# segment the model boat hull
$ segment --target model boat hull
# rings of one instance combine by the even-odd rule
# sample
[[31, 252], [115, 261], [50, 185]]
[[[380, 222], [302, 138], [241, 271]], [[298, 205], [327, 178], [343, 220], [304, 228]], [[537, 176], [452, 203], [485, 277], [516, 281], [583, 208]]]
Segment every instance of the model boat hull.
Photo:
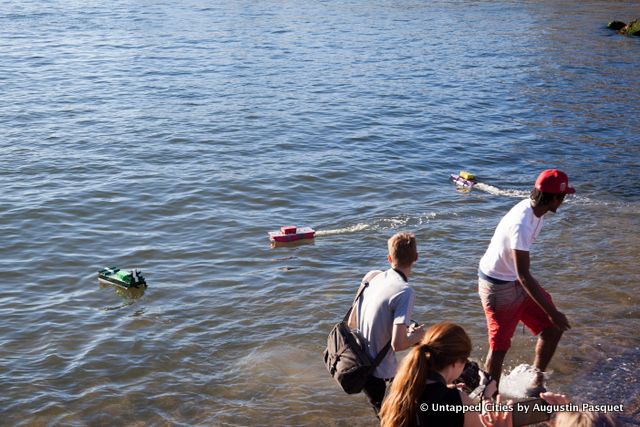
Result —
[[309, 227], [296, 228], [294, 232], [289, 231], [285, 233], [282, 229], [279, 231], [273, 231], [268, 233], [269, 237], [272, 242], [290, 242], [303, 239], [313, 239], [315, 236], [315, 230]]
[[146, 280], [138, 270], [132, 270], [128, 271], [122, 270], [116, 267], [109, 267], [103, 269], [98, 272], [98, 278], [99, 282], [107, 284], [112, 284], [122, 288], [128, 289], [131, 288], [147, 287]]
[[462, 177], [458, 175], [452, 174], [451, 174], [450, 178], [453, 183], [457, 186], [460, 187], [469, 188], [473, 187], [476, 183], [476, 181], [469, 180]]

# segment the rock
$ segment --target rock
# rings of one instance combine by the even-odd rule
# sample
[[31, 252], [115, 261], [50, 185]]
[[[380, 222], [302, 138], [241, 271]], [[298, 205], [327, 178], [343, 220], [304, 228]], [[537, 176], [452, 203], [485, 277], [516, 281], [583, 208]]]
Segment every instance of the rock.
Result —
[[624, 34], [631, 36], [640, 36], [640, 20], [636, 19], [625, 26], [621, 31]]
[[640, 19], [637, 19], [627, 24], [621, 21], [612, 21], [608, 23], [607, 28], [618, 31], [621, 34], [631, 36], [640, 36]]
[[621, 21], [611, 21], [607, 26], [607, 28], [618, 31], [626, 27], [626, 23], [625, 23]]

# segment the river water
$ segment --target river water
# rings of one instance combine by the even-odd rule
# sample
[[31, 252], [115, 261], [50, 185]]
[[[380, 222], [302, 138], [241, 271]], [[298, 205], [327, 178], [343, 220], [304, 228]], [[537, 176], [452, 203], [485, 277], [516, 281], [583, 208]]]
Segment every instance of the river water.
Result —
[[[473, 357], [483, 358], [487, 348], [484, 318], [476, 289], [476, 267], [501, 216], [528, 193], [539, 171], [555, 166], [566, 171], [578, 192], [548, 218], [532, 252], [532, 270], [572, 323], [550, 367], [549, 388], [595, 403], [623, 403], [632, 414], [639, 406], [640, 314], [638, 288], [640, 177], [640, 39], [623, 37], [604, 28], [610, 19], [628, 21], [639, 16], [638, 2], [592, 1], [261, 1], [57, 1], [45, 2], [0, 0], [0, 319], [0, 425], [265, 425], [376, 425], [363, 396], [344, 396], [324, 370], [321, 355], [330, 327], [343, 316], [364, 272], [386, 266], [386, 239], [400, 229], [416, 233], [421, 257], [410, 280], [418, 293], [413, 318], [429, 324], [448, 319], [464, 326], [474, 341]], [[127, 293], [97, 283], [97, 270], [109, 265], [142, 269], [150, 286], [145, 292]], [[270, 248], [267, 232], [286, 224], [313, 226], [320, 233], [312, 244]], [[534, 338], [518, 329], [505, 368], [532, 361]], [[449, 174], [464, 169], [474, 172], [484, 185], [467, 193], [458, 192], [448, 181]]]

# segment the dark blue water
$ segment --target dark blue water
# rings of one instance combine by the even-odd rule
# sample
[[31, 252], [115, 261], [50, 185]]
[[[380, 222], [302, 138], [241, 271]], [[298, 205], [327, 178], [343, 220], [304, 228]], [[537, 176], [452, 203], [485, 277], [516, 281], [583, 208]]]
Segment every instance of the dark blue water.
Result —
[[[323, 368], [321, 354], [328, 331], [346, 310], [362, 274], [386, 265], [386, 239], [400, 229], [416, 233], [421, 255], [411, 280], [418, 292], [414, 317], [428, 324], [447, 319], [463, 324], [474, 340], [474, 357], [482, 358], [487, 350], [484, 319], [476, 292], [475, 270], [500, 217], [529, 191], [539, 171], [553, 166], [565, 170], [577, 192], [547, 221], [532, 252], [532, 270], [573, 324], [553, 361], [549, 388], [571, 393], [575, 398], [637, 405], [638, 385], [625, 371], [636, 372], [640, 355], [638, 294], [640, 135], [640, 38], [627, 38], [605, 29], [610, 19], [629, 21], [640, 16], [637, 2], [470, 2], [197, 2], [0, 2], [0, 236], [0, 408], [6, 425], [375, 425], [363, 396], [344, 397]], [[150, 284], [145, 293], [129, 293], [98, 285], [96, 271], [107, 265], [142, 268]], [[309, 225], [320, 232], [313, 244], [271, 249], [266, 232], [287, 224]], [[532, 360], [534, 337], [518, 334], [507, 359], [508, 368]], [[456, 192], [447, 177], [462, 168], [474, 172], [485, 186], [468, 193]], [[602, 397], [585, 392], [593, 389], [608, 390]]]

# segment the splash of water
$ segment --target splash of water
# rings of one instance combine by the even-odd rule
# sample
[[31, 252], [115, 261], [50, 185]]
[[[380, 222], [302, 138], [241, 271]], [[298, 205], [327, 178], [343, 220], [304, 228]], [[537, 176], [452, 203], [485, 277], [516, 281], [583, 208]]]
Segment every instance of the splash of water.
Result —
[[[540, 372], [533, 366], [526, 364], [521, 364], [516, 367], [507, 375], [502, 377], [500, 380], [499, 390], [501, 395], [505, 398], [514, 399], [522, 399], [527, 397], [527, 391], [531, 388]], [[543, 373], [545, 380], [548, 376], [544, 373]]]

